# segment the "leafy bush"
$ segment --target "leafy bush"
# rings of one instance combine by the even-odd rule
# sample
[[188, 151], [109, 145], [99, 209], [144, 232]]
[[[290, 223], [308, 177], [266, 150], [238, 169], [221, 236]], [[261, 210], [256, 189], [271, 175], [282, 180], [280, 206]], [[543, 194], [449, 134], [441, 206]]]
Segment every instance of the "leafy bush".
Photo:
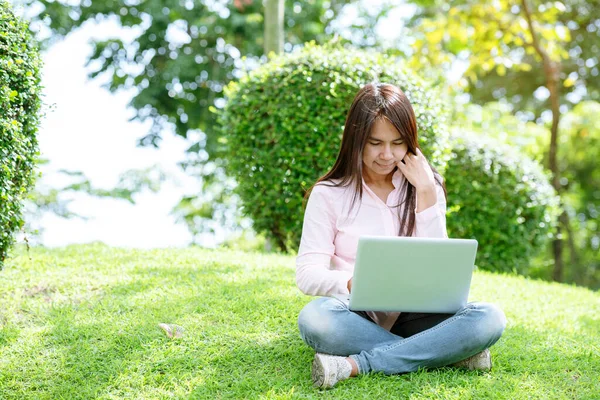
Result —
[[545, 243], [551, 238], [558, 211], [558, 200], [554, 191], [540, 165], [510, 147], [480, 136], [465, 134], [458, 137], [452, 137], [453, 145], [452, 156], [447, 166], [445, 176], [448, 193], [448, 214], [447, 218], [449, 237], [474, 238], [480, 243], [476, 263], [480, 268], [495, 271], [526, 273], [531, 260], [543, 248]]
[[28, 32], [27, 25], [14, 16], [7, 2], [0, 0], [0, 269], [14, 239], [12, 234], [23, 225], [22, 214], [22, 201], [34, 182], [34, 170], [37, 152], [36, 132], [38, 128], [41, 90], [40, 77], [41, 63], [38, 51]]
[[421, 146], [431, 162], [442, 172], [449, 153], [446, 133], [438, 117], [442, 112], [434, 91], [413, 73], [400, 67], [395, 60], [382, 55], [349, 49], [334, 45], [322, 47], [311, 43], [294, 53], [276, 57], [228, 86], [225, 91], [228, 101], [220, 116], [223, 147], [222, 155], [227, 161], [227, 169], [238, 181], [236, 191], [244, 205], [244, 213], [252, 218], [255, 231], [266, 234], [280, 250], [296, 250], [299, 242], [303, 219], [303, 196], [308, 188], [333, 165], [338, 152], [346, 116], [355, 95], [364, 84], [374, 81], [391, 83], [401, 87], [413, 104], [419, 128]]
[[281, 250], [295, 249], [300, 238], [303, 218], [302, 203], [305, 190], [332, 165], [337, 155], [347, 110], [359, 88], [372, 80], [398, 84], [409, 96], [417, 114], [423, 151], [446, 177], [449, 205], [448, 226], [450, 237], [475, 238], [479, 241], [478, 266], [488, 270], [525, 272], [531, 259], [552, 234], [558, 203], [553, 190], [539, 165], [508, 147], [504, 147], [493, 141], [467, 136], [453, 139], [451, 148], [448, 136], [437, 116], [442, 114], [434, 91], [410, 72], [395, 65], [391, 59], [376, 54], [354, 51], [332, 46], [321, 47], [310, 44], [296, 53], [277, 57], [225, 88], [228, 102], [220, 117], [222, 128], [223, 156], [227, 161], [227, 170], [239, 181], [236, 190], [244, 205], [244, 212], [254, 220], [254, 229], [271, 238]]

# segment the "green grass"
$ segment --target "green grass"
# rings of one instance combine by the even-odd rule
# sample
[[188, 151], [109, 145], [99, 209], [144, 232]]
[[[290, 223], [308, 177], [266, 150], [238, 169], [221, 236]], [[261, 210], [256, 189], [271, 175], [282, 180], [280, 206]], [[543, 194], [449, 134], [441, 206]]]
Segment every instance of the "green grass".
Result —
[[[462, 371], [448, 368], [394, 376], [373, 374], [345, 381], [329, 392], [312, 388], [309, 373], [313, 352], [300, 339], [296, 324], [297, 314], [310, 299], [295, 288], [294, 257], [196, 249], [148, 250], [123, 250], [100, 245], [84, 245], [52, 250], [34, 249], [28, 254], [19, 250], [0, 273], [0, 399], [151, 399], [174, 398], [213, 399], [281, 399], [300, 398], [349, 399], [600, 399], [600, 295], [587, 289], [478, 272], [474, 275], [471, 298], [498, 303], [506, 312], [509, 324], [503, 337], [492, 349], [494, 368], [490, 373]], [[187, 330], [183, 339], [170, 341], [157, 326], [161, 322], [181, 324]]]

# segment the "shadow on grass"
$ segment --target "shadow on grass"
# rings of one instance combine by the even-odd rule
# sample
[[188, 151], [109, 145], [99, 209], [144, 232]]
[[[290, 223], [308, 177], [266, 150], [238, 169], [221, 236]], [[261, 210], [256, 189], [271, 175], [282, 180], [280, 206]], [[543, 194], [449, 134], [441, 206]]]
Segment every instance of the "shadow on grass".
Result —
[[[50, 349], [49, 356], [36, 360], [34, 373], [23, 380], [36, 379], [37, 394], [44, 393], [50, 398], [88, 398], [104, 395], [117, 395], [134, 394], [143, 386], [161, 388], [167, 392], [187, 390], [186, 377], [195, 375], [203, 380], [203, 371], [211, 366], [212, 360], [224, 349], [239, 342], [241, 337], [250, 343], [261, 342], [260, 333], [264, 331], [270, 338], [259, 346], [268, 346], [268, 341], [276, 339], [284, 343], [294, 336], [298, 348], [301, 343], [295, 327], [295, 315], [299, 311], [301, 295], [281, 293], [276, 273], [267, 278], [250, 277], [242, 282], [227, 282], [241, 270], [230, 266], [211, 271], [170, 268], [155, 275], [144, 270], [134, 276], [133, 281], [105, 289], [101, 295], [83, 302], [52, 305], [43, 316], [49, 330], [43, 334], [37, 344], [40, 354]], [[185, 340], [173, 341], [167, 339], [157, 327], [159, 322], [175, 322], [183, 324], [187, 330]], [[290, 311], [290, 296], [298, 309], [290, 319], [286, 316]], [[56, 371], [51, 374], [39, 373], [51, 370]]]
[[545, 335], [517, 328], [508, 330], [506, 339], [492, 350], [495, 356], [495, 369], [491, 372], [468, 371], [451, 368], [442, 368], [390, 377], [378, 373], [343, 382], [331, 391], [323, 391], [313, 388], [310, 379], [310, 367], [314, 352], [299, 339], [297, 333], [291, 333], [276, 340], [261, 344], [244, 341], [239, 341], [201, 370], [204, 382], [193, 389], [189, 398], [201, 399], [210, 398], [258, 398], [268, 393], [282, 396], [292, 394], [302, 398], [405, 398], [419, 394], [423, 398], [470, 398], [509, 399], [522, 398], [525, 389], [533, 398], [587, 398], [593, 398], [596, 375], [590, 374], [583, 376], [581, 364], [587, 356], [568, 351], [552, 349], [541, 354], [531, 343], [545, 343]]
[[[512, 325], [493, 350], [495, 370], [490, 373], [467, 372], [446, 368], [391, 377], [375, 374], [342, 383], [332, 391], [321, 392], [311, 387], [310, 368], [313, 352], [300, 339], [296, 324], [297, 313], [310, 299], [300, 295], [292, 286], [293, 272], [271, 268], [259, 275], [241, 266], [191, 268], [167, 267], [136, 268], [129, 272], [131, 280], [105, 289], [103, 294], [78, 304], [59, 304], [52, 307], [44, 317], [50, 326], [32, 352], [42, 355], [35, 361], [38, 372], [20, 378], [33, 396], [51, 398], [91, 398], [101, 396], [128, 397], [159, 397], [171, 395], [182, 398], [212, 399], [217, 398], [257, 398], [264, 396], [339, 398], [400, 398], [418, 394], [424, 397], [511, 398], [522, 395], [524, 387], [533, 398], [585, 397], [593, 391], [598, 365], [597, 357], [581, 348], [582, 342], [578, 332], [560, 327], [543, 332]], [[184, 339], [177, 341], [168, 340], [156, 327], [159, 322], [178, 322], [187, 328]], [[597, 318], [581, 317], [581, 326], [590, 333], [599, 326]], [[42, 376], [40, 371], [53, 371]], [[572, 341], [579, 346], [568, 346]]]

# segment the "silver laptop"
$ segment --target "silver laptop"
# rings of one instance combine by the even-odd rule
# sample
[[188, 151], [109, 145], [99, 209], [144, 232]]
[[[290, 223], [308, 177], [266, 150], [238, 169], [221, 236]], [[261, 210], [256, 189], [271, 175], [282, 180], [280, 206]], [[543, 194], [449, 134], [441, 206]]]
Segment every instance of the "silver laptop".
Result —
[[405, 237], [361, 236], [359, 241], [349, 304], [350, 310], [365, 311], [390, 311], [411, 312], [454, 313], [466, 305], [468, 297], [477, 248], [477, 241], [470, 239], [442, 239]]

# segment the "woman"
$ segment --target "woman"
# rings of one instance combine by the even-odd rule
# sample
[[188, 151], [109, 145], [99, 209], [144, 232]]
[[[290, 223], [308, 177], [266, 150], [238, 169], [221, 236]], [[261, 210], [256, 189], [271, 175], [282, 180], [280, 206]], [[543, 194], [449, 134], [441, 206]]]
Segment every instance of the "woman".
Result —
[[455, 314], [393, 313], [351, 311], [341, 295], [348, 295], [352, 289], [352, 278], [358, 240], [361, 235], [392, 235], [447, 238], [445, 218], [446, 194], [441, 176], [431, 167], [419, 148], [416, 122], [411, 103], [400, 89], [390, 84], [368, 84], [359, 91], [348, 113], [339, 154], [333, 168], [316, 182], [309, 194], [297, 262], [297, 285], [307, 295], [323, 296], [307, 304], [300, 313], [298, 323], [302, 339], [317, 352], [312, 367], [312, 378], [316, 386], [327, 388], [348, 377], [379, 371], [389, 374], [411, 372], [423, 367], [438, 367], [453, 364], [472, 369], [491, 369], [491, 360], [488, 348], [500, 338], [507, 321], [499, 307], [485, 303], [470, 303]]

